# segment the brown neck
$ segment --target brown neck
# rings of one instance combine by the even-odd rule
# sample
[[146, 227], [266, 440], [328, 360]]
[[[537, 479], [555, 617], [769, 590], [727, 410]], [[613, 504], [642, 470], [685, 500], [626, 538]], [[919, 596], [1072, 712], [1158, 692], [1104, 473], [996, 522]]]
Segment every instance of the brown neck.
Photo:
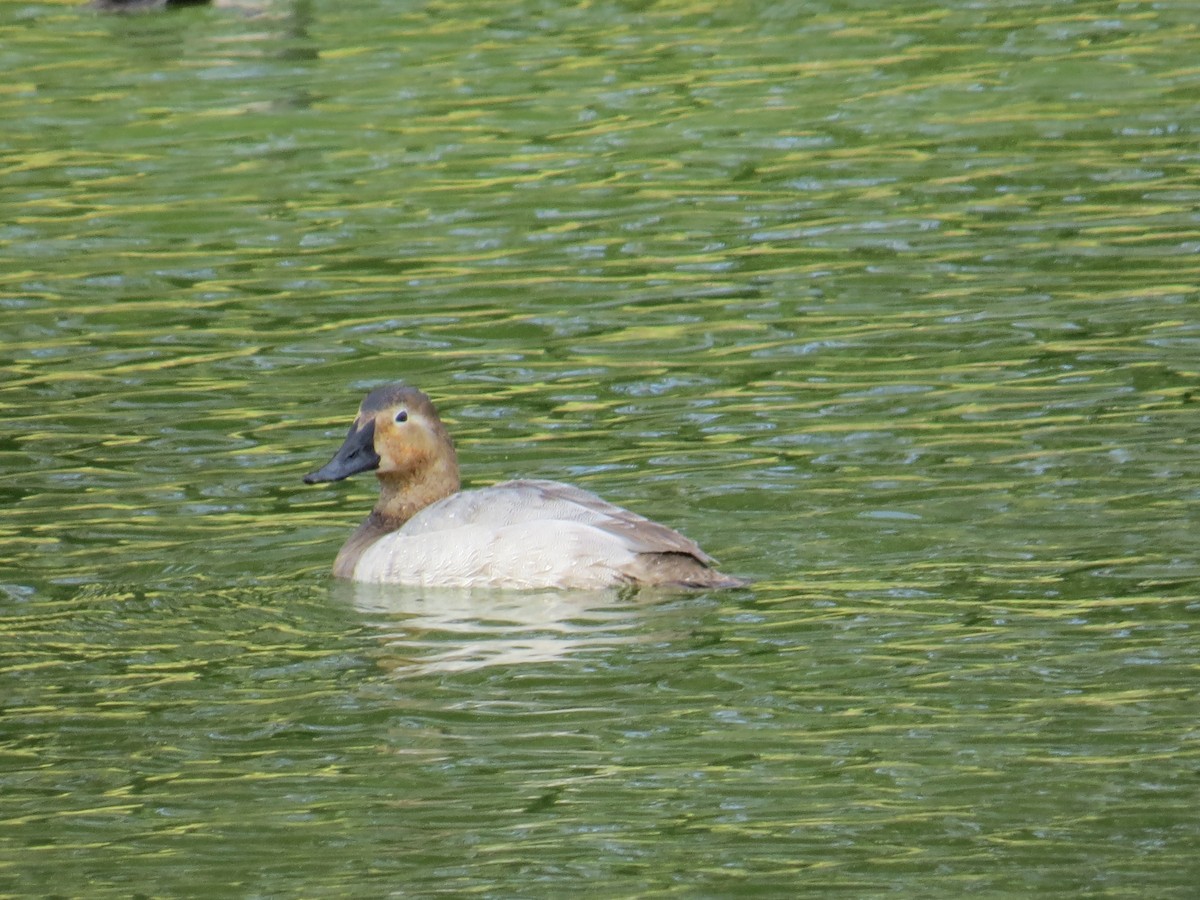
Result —
[[459, 471], [455, 458], [451, 453], [432, 460], [418, 472], [403, 476], [393, 473], [379, 474], [380, 494], [372, 513], [390, 526], [388, 530], [396, 530], [425, 507], [457, 492], [460, 487]]
[[397, 530], [421, 510], [432, 503], [458, 492], [460, 484], [457, 462], [452, 451], [417, 474], [404, 477], [391, 473], [378, 475], [380, 493], [378, 501], [372, 511], [341, 548], [334, 565], [334, 576], [350, 578], [362, 554], [381, 537]]

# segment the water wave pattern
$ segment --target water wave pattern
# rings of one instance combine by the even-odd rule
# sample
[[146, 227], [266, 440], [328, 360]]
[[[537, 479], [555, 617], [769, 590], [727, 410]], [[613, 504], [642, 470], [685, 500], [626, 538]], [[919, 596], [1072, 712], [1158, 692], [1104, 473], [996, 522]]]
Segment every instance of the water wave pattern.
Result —
[[[0, 371], [0, 543], [0, 892], [127, 896], [144, 890], [324, 896], [354, 892], [555, 896], [584, 879], [598, 895], [1036, 892], [1188, 896], [1195, 888], [1198, 371], [1194, 16], [1185, 4], [772, 4], [268, 3], [112, 17], [66, 1], [0, 8]], [[370, 479], [314, 489], [298, 480], [334, 450], [366, 388], [396, 378], [420, 385], [439, 402], [473, 486], [518, 476], [567, 479], [685, 531], [753, 587], [723, 594], [535, 595], [416, 594], [332, 584], [326, 574], [339, 544], [373, 501]]]

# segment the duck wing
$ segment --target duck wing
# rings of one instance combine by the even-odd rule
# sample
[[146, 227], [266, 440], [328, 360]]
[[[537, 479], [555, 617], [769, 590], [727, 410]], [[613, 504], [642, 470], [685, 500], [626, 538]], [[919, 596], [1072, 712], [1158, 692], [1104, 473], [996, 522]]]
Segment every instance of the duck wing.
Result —
[[525, 523], [574, 522], [591, 526], [619, 538], [631, 553], [672, 553], [690, 556], [707, 565], [713, 561], [696, 543], [675, 530], [611, 503], [584, 489], [555, 481], [530, 479], [504, 482], [487, 488], [461, 492], [427, 507], [407, 522], [400, 531], [409, 534], [420, 534], [468, 525], [497, 529]]

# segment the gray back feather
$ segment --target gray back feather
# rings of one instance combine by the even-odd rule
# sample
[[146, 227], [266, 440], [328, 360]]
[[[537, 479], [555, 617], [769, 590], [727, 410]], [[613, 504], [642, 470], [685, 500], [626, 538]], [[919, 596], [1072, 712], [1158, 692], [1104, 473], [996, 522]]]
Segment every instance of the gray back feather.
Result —
[[602, 499], [594, 494], [568, 484], [544, 480], [513, 480], [481, 490], [460, 492], [426, 507], [406, 523], [403, 530], [408, 533], [423, 533], [471, 524], [494, 528], [532, 521], [567, 521], [583, 523], [617, 536], [634, 553], [675, 553], [688, 555], [707, 565], [712, 561], [695, 542], [674, 530]]

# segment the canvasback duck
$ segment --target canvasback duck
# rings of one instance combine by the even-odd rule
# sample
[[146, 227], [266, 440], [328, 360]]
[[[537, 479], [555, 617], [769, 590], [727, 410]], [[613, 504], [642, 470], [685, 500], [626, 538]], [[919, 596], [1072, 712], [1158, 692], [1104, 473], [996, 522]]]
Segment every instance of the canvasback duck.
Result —
[[599, 588], [622, 585], [670, 585], [692, 587], [733, 587], [746, 583], [713, 569], [713, 561], [696, 543], [677, 532], [573, 486], [549, 480], [514, 480], [475, 490], [461, 491], [455, 447], [428, 396], [412, 387], [394, 383], [374, 389], [364, 399], [344, 441], [329, 463], [303, 478], [306, 484], [337, 481], [359, 472], [375, 470], [381, 491], [374, 509], [342, 547], [334, 563], [333, 575], [358, 581], [426, 586], [520, 588]]

